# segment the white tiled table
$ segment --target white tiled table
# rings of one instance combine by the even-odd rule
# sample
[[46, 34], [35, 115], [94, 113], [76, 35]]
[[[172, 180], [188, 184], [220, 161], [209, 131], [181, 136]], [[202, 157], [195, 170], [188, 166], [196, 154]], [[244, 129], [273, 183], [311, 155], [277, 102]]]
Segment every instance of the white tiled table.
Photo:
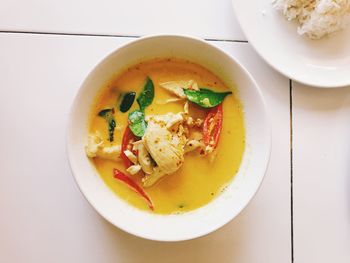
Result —
[[[304, 87], [279, 74], [263, 62], [247, 42], [234, 17], [230, 0], [161, 0], [138, 1], [102, 0], [98, 1], [0, 0], [0, 168], [0, 262], [22, 263], [101, 262], [212, 262], [279, 263], [289, 262], [304, 263], [350, 262], [350, 183], [349, 170], [350, 120], [350, 89], [325, 90]], [[266, 177], [258, 193], [246, 209], [233, 221], [218, 231], [199, 239], [177, 243], [162, 243], [141, 239], [120, 231], [101, 218], [85, 200], [77, 188], [69, 169], [64, 145], [66, 124], [70, 106], [82, 80], [95, 64], [115, 48], [139, 36], [157, 33], [177, 33], [193, 35], [205, 38], [234, 56], [251, 72], [263, 91], [271, 117], [273, 137], [271, 159]]]

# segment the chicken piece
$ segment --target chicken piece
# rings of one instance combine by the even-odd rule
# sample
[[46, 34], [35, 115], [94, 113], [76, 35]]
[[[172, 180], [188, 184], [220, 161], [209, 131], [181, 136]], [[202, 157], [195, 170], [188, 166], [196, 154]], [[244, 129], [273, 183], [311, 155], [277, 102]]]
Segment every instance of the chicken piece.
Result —
[[138, 161], [141, 166], [142, 170], [147, 174], [151, 174], [153, 173], [153, 169], [152, 162], [151, 158], [146, 148], [141, 140], [134, 143], [134, 150], [137, 150], [138, 152]]
[[184, 114], [187, 115], [189, 114], [189, 104], [187, 100], [184, 105]]
[[155, 167], [152, 174], [150, 175], [145, 176], [142, 180], [143, 186], [145, 187], [149, 187], [153, 185], [159, 180], [167, 174], [165, 171], [158, 167]]
[[202, 132], [198, 131], [193, 131], [192, 133], [191, 131], [190, 140], [195, 140], [199, 141], [203, 139], [203, 135]]
[[214, 147], [209, 145], [207, 145], [205, 149], [205, 154], [210, 154], [214, 151]]
[[149, 120], [147, 129], [142, 139], [144, 145], [151, 156], [157, 165], [154, 169], [153, 173], [143, 178], [143, 183], [146, 188], [152, 185], [165, 175], [171, 174], [175, 172], [180, 168], [184, 161], [184, 148], [186, 140], [186, 137], [182, 135], [180, 136], [175, 132], [170, 132], [167, 128], [167, 123], [169, 122], [163, 121], [168, 118], [163, 115], [159, 115], [150, 118]]
[[169, 129], [176, 125], [181, 123], [182, 121], [183, 123], [184, 117], [183, 119], [182, 113], [178, 113], [176, 114], [171, 114], [167, 122], [166, 127], [168, 129]]
[[192, 139], [194, 140], [189, 140], [186, 144], [184, 149], [186, 154], [187, 153], [193, 151], [199, 148], [204, 149], [205, 149], [205, 146], [203, 142], [196, 140]]
[[199, 90], [199, 88], [197, 82], [196, 82], [192, 80], [188, 81], [188, 86], [185, 88], [195, 90]]
[[160, 86], [165, 89], [174, 94], [180, 98], [185, 99], [186, 97], [185, 93], [184, 93], [183, 89], [178, 83], [174, 81], [172, 81], [168, 82], [160, 83]]
[[140, 171], [141, 169], [141, 165], [137, 164], [131, 166], [126, 170], [129, 174], [134, 175]]
[[175, 113], [169, 113], [162, 115], [149, 115], [146, 117], [146, 121], [151, 121], [156, 122], [156, 123], [165, 125], [167, 129], [170, 129], [178, 124], [180, 124], [184, 120], [182, 111], [178, 113], [174, 114]]
[[194, 122], [194, 126], [200, 128], [201, 128], [204, 122], [204, 120], [199, 118], [196, 118], [198, 119]]
[[101, 158], [112, 160], [114, 161], [119, 160], [120, 160], [121, 146], [119, 145], [114, 145], [112, 146], [105, 146], [100, 149], [101, 150], [97, 152], [97, 156]]
[[188, 89], [199, 90], [198, 86], [196, 82], [192, 80], [188, 80], [190, 81], [172, 81], [161, 83], [160, 84], [161, 87], [169, 91], [177, 96], [181, 98], [186, 98], [186, 96], [183, 90], [184, 89]]
[[121, 146], [119, 145], [115, 145], [105, 146], [101, 135], [98, 131], [93, 134], [89, 134], [87, 143], [85, 147], [86, 154], [89, 158], [93, 158], [98, 157], [111, 160], [116, 161], [120, 159]]
[[191, 116], [185, 118], [186, 120], [186, 125], [191, 128], [195, 127], [197, 128], [201, 128], [204, 122], [204, 120], [199, 118], [198, 117], [195, 121]]
[[160, 105], [164, 105], [170, 103], [181, 101], [185, 98], [168, 98], [170, 99], [162, 100], [158, 100], [157, 99], [156, 104]]
[[137, 164], [137, 159], [136, 155], [129, 150], [125, 150], [124, 153], [125, 155], [132, 163]]
[[99, 133], [100, 132], [97, 132], [93, 134], [89, 134], [88, 137], [87, 143], [85, 146], [85, 150], [86, 154], [89, 158], [93, 158], [97, 156], [97, 153], [102, 146], [103, 142], [103, 141]]
[[183, 125], [179, 125], [177, 131], [177, 135], [180, 136], [184, 136], [188, 135], [189, 131], [186, 127], [185, 129]]
[[186, 123], [189, 127], [193, 127], [194, 123], [194, 121], [192, 117], [190, 116], [186, 119]]

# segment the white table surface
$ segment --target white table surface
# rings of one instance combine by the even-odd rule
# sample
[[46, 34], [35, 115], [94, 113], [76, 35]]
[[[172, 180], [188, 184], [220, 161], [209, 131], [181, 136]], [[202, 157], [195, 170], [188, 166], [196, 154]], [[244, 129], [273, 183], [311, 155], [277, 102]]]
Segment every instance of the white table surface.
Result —
[[[324, 90], [304, 87], [289, 80], [272, 69], [260, 59], [245, 38], [234, 17], [230, 0], [176, 0], [122, 1], [118, 0], [88, 1], [0, 0], [0, 123], [0, 164], [2, 171], [0, 178], [0, 262], [22, 263], [53, 262], [186, 262], [297, 263], [350, 262], [350, 212], [349, 143], [350, 122], [346, 120], [350, 113], [350, 89]], [[70, 107], [81, 82], [94, 65], [115, 48], [139, 36], [157, 33], [178, 33], [198, 36], [209, 40], [235, 57], [250, 71], [262, 89], [272, 121], [272, 153], [266, 177], [258, 193], [246, 209], [233, 221], [221, 229], [209, 235], [195, 240], [175, 243], [162, 243], [141, 239], [122, 232], [102, 219], [85, 200], [79, 191], [71, 175], [65, 151], [65, 130]]]

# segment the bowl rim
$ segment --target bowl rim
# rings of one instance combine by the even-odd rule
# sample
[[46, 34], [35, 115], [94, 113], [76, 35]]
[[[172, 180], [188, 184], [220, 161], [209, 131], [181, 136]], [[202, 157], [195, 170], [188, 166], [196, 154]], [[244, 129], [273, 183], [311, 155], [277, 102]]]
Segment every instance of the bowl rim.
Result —
[[[218, 47], [200, 38], [183, 34], [151, 34], [134, 39], [115, 48], [96, 63], [89, 71], [79, 86], [71, 105], [68, 117], [65, 140], [67, 156], [71, 173], [78, 188], [88, 202], [107, 222], [129, 234], [149, 240], [165, 242], [177, 242], [196, 239], [207, 235], [219, 229], [237, 217], [249, 204], [255, 196], [260, 188], [264, 179], [270, 162], [272, 143], [271, 121], [261, 89], [255, 80], [245, 67], [234, 57]], [[253, 85], [256, 92], [261, 103], [267, 131], [268, 140], [266, 143], [266, 148], [267, 152], [262, 167], [262, 175], [257, 180], [257, 186], [253, 193], [235, 214], [232, 214], [226, 221], [222, 221], [220, 224], [216, 224], [212, 227], [184, 237], [175, 239], [171, 238], [159, 238], [134, 231], [132, 229], [117, 225], [111, 217], [92, 201], [79, 180], [73, 167], [73, 156], [70, 143], [71, 132], [74, 125], [72, 116], [77, 106], [76, 102], [83, 93], [83, 87], [89, 78], [98, 67], [109, 59], [109, 57], [123, 49], [127, 48], [135, 43], [146, 40], [157, 38], [163, 38], [167, 37], [183, 38], [192, 41], [200, 42], [214, 49], [228, 58], [239, 67]], [[193, 212], [198, 209], [193, 210], [188, 212]], [[164, 217], [168, 215], [160, 215]]]

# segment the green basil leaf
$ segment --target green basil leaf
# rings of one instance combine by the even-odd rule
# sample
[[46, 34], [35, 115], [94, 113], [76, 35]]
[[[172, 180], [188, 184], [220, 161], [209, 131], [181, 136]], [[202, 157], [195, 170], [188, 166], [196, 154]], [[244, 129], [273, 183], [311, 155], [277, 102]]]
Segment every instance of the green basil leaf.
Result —
[[199, 89], [201, 90], [195, 90], [185, 89], [184, 92], [188, 99], [190, 101], [204, 108], [211, 108], [216, 106], [222, 103], [222, 102], [227, 95], [232, 94], [232, 92], [231, 91], [227, 92], [215, 92], [209, 89], [203, 88]]
[[144, 111], [147, 106], [151, 105], [152, 102], [154, 98], [154, 85], [152, 80], [148, 77], [147, 78], [145, 84], [142, 91], [139, 96], [138, 95], [137, 101], [140, 107], [141, 111]]
[[128, 111], [131, 107], [135, 99], [136, 93], [134, 92], [128, 92], [122, 95], [122, 99], [119, 107], [120, 111], [124, 113]]
[[145, 116], [143, 112], [139, 110], [134, 110], [136, 111], [130, 112], [128, 117], [129, 119], [129, 127], [135, 136], [142, 137], [144, 134], [146, 130], [147, 126], [147, 124], [145, 120]]
[[111, 118], [109, 117], [113, 116], [114, 110], [113, 108], [109, 109], [105, 109], [101, 110], [98, 114], [98, 116], [105, 118]]
[[112, 109], [104, 109], [99, 112], [98, 115], [99, 116], [105, 119], [108, 125], [109, 141], [112, 142], [113, 142], [114, 138], [114, 131], [116, 126], [116, 122], [114, 116], [114, 108], [110, 108]]

